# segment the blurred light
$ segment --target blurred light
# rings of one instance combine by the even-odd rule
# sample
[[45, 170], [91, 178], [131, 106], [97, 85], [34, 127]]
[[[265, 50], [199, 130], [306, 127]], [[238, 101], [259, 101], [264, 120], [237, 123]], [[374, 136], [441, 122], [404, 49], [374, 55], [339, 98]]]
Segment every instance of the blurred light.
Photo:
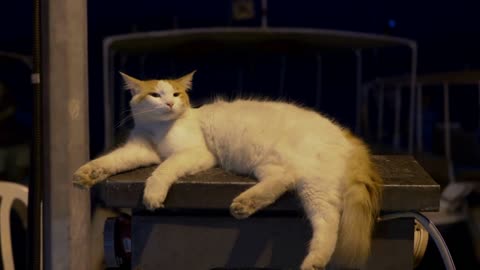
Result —
[[389, 27], [391, 28], [395, 28], [397, 23], [396, 22], [394, 19], [390, 19], [388, 22]]

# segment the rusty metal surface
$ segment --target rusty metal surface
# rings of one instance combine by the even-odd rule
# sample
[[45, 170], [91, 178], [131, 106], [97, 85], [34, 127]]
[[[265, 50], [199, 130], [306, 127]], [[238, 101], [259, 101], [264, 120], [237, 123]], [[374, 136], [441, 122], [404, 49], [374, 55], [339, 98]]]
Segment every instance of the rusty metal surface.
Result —
[[[374, 161], [384, 181], [383, 211], [406, 211], [410, 210], [421, 211], [434, 211], [438, 209], [440, 194], [440, 187], [411, 156], [374, 156]], [[256, 183], [254, 179], [229, 173], [219, 168], [215, 168], [195, 175], [182, 178], [172, 186], [164, 206], [168, 209], [227, 209], [235, 196]], [[96, 196], [106, 207], [143, 208], [141, 203], [145, 179], [151, 174], [153, 167], [143, 168], [113, 176], [95, 187]], [[274, 211], [284, 210], [289, 211], [301, 210], [299, 202], [293, 193], [284, 196], [268, 209]]]

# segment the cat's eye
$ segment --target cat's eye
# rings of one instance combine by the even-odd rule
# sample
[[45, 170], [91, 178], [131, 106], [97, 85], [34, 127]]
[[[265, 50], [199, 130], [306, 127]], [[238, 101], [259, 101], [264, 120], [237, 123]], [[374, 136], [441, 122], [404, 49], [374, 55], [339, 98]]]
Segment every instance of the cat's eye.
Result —
[[178, 97], [180, 94], [180, 92], [177, 92], [173, 93], [173, 95], [174, 97]]
[[156, 93], [149, 93], [150, 96], [158, 98], [156, 97], [160, 97], [160, 94]]

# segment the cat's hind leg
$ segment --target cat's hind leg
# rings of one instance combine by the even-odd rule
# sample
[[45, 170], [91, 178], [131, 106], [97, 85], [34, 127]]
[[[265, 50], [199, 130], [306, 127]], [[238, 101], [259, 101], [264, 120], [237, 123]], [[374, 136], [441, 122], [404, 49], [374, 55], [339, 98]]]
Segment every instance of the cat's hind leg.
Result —
[[248, 217], [257, 211], [271, 204], [287, 191], [293, 189], [295, 185], [295, 176], [293, 172], [288, 171], [285, 167], [277, 165], [266, 165], [256, 168], [254, 172], [259, 182], [236, 197], [231, 204], [230, 209], [231, 214], [238, 219], [243, 219]]
[[301, 199], [308, 217], [311, 223], [313, 233], [308, 253], [301, 266], [301, 270], [324, 270], [335, 249], [338, 235], [341, 207], [341, 195], [337, 184], [339, 181], [332, 175], [326, 174], [320, 177], [315, 177], [308, 179], [299, 181], [297, 188], [298, 193]]

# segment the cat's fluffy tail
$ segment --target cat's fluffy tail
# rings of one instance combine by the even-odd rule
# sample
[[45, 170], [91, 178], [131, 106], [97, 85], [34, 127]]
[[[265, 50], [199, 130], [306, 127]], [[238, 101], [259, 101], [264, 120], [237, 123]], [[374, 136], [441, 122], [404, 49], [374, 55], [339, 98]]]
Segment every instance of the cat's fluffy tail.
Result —
[[365, 264], [370, 252], [372, 230], [379, 212], [382, 192], [382, 180], [376, 171], [371, 161], [371, 157], [368, 149], [364, 143], [349, 132], [345, 130], [345, 134], [353, 147], [353, 152], [349, 160], [347, 170], [349, 179], [343, 201], [343, 211], [341, 217], [336, 249], [333, 255], [332, 260], [334, 264], [346, 267], [357, 267]]

